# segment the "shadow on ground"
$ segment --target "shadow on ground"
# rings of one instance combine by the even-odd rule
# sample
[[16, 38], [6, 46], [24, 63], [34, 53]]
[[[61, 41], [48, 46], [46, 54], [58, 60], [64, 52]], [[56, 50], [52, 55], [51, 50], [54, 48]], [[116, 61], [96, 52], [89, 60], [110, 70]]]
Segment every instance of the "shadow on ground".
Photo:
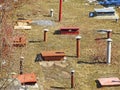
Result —
[[97, 88], [101, 88], [102, 87], [98, 80], [95, 80]]
[[54, 35], [60, 35], [61, 34], [60, 30], [55, 30]]
[[42, 16], [46, 17], [50, 17], [50, 15], [46, 15], [48, 14]]
[[70, 87], [64, 87], [56, 86], [52, 86], [50, 87], [56, 90], [56, 89], [60, 90], [59, 89], [61, 90], [70, 89]]
[[41, 54], [37, 54], [35, 58], [35, 62], [43, 61], [43, 58]]
[[39, 43], [44, 41], [36, 40], [29, 40], [29, 43]]
[[76, 58], [76, 56], [68, 55], [65, 56], [67, 57]]
[[98, 62], [100, 61], [96, 62], [89, 62], [81, 61], [76, 62], [79, 64], [106, 64], [106, 62]]

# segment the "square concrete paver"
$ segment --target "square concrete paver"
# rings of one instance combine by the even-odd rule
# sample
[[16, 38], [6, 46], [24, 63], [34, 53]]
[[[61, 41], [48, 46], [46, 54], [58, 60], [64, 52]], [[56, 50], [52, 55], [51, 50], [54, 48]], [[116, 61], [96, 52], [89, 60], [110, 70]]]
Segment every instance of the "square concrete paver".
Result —
[[110, 77], [108, 78], [99, 78], [98, 80], [102, 87], [103, 86], [116, 86], [120, 85], [120, 79], [116, 77]]

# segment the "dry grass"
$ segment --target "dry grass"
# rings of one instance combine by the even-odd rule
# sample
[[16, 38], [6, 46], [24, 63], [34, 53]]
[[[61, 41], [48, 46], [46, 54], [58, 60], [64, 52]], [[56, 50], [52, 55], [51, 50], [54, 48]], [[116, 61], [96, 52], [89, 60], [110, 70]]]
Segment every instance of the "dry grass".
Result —
[[[92, 9], [96, 8], [102, 6], [96, 5], [86, 5], [87, 1], [85, 0], [67, 0], [67, 2], [63, 2], [63, 17], [61, 22], [57, 22], [58, 20], [59, 0], [31, 0], [26, 3], [23, 4], [15, 10], [15, 15], [22, 15], [22, 17], [24, 17], [28, 19], [37, 20], [51, 20], [55, 22], [55, 26], [51, 26], [43, 27], [45, 26], [32, 25], [32, 30], [22, 30], [18, 32], [26, 34], [28, 40], [39, 41], [39, 42], [32, 43], [28, 42], [26, 47], [22, 48], [15, 48], [15, 52], [16, 52], [15, 56], [18, 66], [19, 64], [19, 58], [21, 55], [25, 57], [24, 64], [24, 73], [31, 72], [35, 72], [38, 78], [39, 78], [38, 82], [40, 87], [43, 86], [45, 90], [71, 90], [70, 87], [70, 72], [71, 68], [75, 68], [75, 88], [72, 90], [98, 90], [95, 81], [96, 80], [101, 77], [119, 77], [120, 79], [120, 72], [119, 68], [120, 60], [119, 62], [120, 56], [120, 49], [119, 51], [120, 42], [119, 37], [120, 39], [119, 30], [120, 22], [116, 23], [115, 20], [101, 20], [90, 18], [88, 16], [89, 12], [94, 10]], [[37, 54], [45, 50], [64, 50], [67, 56], [67, 61], [65, 62], [69, 64], [70, 65], [66, 67], [62, 67], [54, 65], [50, 67], [43, 67], [38, 64], [40, 63], [34, 62], [36, 55]], [[77, 59], [75, 56], [76, 56], [75, 45], [76, 44], [75, 40], [75, 36], [54, 35], [53, 33], [57, 30], [63, 26], [75, 26], [80, 27], [80, 35], [82, 36], [81, 43], [81, 57]], [[100, 29], [111, 29], [113, 30], [112, 39], [113, 39], [112, 46], [113, 44], [112, 51], [112, 63], [113, 64], [109, 65], [102, 63], [98, 63], [106, 61], [106, 53], [105, 48], [106, 42], [105, 40], [101, 41], [101, 44], [96, 43], [94, 39], [98, 37], [104, 37], [107, 35], [101, 35], [97, 33], [96, 34], [96, 30]], [[45, 28], [47, 28], [51, 31], [48, 32], [48, 40], [47, 42], [43, 42], [43, 31], [41, 31]], [[120, 88], [120, 87], [105, 87], [103, 88], [99, 88], [99, 90], [119, 90]], [[54, 17], [47, 17], [48, 14], [49, 16], [49, 11], [52, 7], [54, 10]], [[19, 72], [19, 68], [17, 68], [16, 72]], [[120, 8], [116, 10], [120, 11]], [[101, 58], [96, 58], [99, 57]]]

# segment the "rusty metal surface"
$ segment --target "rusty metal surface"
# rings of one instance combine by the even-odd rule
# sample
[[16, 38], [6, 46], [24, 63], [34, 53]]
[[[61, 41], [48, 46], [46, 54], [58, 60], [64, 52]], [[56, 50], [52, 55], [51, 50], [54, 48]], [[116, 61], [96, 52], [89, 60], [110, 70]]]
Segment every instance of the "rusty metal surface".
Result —
[[79, 27], [64, 27], [60, 28], [60, 30], [61, 34], [74, 34], [72, 35], [76, 34], [75, 35], [78, 34], [79, 34]]
[[64, 58], [65, 54], [63, 51], [44, 51], [42, 52], [41, 53], [41, 54], [44, 60], [48, 61], [61, 60]]

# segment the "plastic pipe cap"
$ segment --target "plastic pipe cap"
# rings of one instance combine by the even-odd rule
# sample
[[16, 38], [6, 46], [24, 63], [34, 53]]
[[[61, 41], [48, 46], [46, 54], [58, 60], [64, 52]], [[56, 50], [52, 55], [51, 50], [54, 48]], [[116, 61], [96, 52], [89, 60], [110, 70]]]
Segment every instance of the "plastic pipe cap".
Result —
[[76, 70], [72, 70], [70, 71], [74, 73], [75, 71]]
[[51, 9], [49, 10], [53, 12], [55, 10]]
[[76, 36], [76, 39], [81, 39], [83, 37], [79, 36]]
[[112, 42], [112, 39], [110, 38], [105, 41], [109, 42]]
[[48, 29], [44, 29], [44, 31], [48, 32], [49, 30]]
[[64, 57], [64, 60], [67, 60], [67, 57]]
[[24, 59], [23, 55], [22, 57], [21, 55], [20, 59]]

